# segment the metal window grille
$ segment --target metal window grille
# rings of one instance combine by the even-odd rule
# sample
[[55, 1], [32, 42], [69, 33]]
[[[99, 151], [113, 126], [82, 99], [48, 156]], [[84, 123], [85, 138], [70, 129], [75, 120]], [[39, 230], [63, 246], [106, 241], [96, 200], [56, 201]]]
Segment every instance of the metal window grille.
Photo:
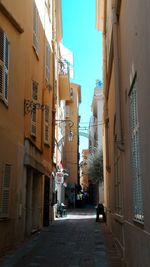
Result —
[[144, 221], [143, 199], [142, 192], [142, 179], [140, 163], [140, 152], [139, 133], [139, 123], [138, 119], [137, 100], [137, 86], [136, 79], [133, 86], [133, 87], [129, 96], [130, 102], [130, 120], [131, 140], [131, 149], [132, 167], [133, 187], [133, 200], [134, 214], [134, 218], [139, 221]]
[[9, 42], [5, 32], [0, 28], [0, 97], [7, 105], [8, 103], [8, 77], [9, 59]]
[[11, 166], [10, 164], [6, 164], [5, 166], [3, 178], [2, 184], [0, 190], [0, 218], [7, 217], [8, 217], [9, 213], [9, 196], [10, 186], [11, 170]]

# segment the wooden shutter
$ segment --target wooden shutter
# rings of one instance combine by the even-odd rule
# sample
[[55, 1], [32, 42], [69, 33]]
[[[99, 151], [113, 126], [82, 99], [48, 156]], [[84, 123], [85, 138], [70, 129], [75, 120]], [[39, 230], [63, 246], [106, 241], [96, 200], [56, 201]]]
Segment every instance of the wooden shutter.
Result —
[[0, 215], [1, 219], [3, 217], [8, 217], [9, 209], [9, 197], [10, 185], [11, 169], [11, 165], [7, 164], [6, 163], [4, 173], [2, 186], [1, 190], [0, 199]]
[[1, 99], [3, 99], [5, 103], [8, 103], [8, 75], [9, 57], [9, 44], [8, 39], [6, 35], [2, 29], [0, 27], [0, 95]]
[[46, 43], [45, 59], [45, 78], [48, 85], [50, 84], [50, 47], [48, 43]]
[[37, 101], [38, 99], [38, 83], [36, 81], [32, 81], [32, 99], [33, 101]]
[[70, 106], [68, 105], [66, 105], [66, 117], [70, 117]]
[[50, 0], [46, 0], [45, 2], [47, 10], [47, 13], [50, 20], [51, 18], [51, 7]]
[[45, 106], [44, 115], [44, 141], [45, 143], [49, 143], [49, 106]]
[[8, 101], [8, 69], [9, 53], [9, 43], [7, 38], [5, 34], [4, 39], [4, 63], [5, 67], [4, 74], [4, 97], [5, 101]]
[[4, 99], [3, 98], [4, 84], [4, 67], [2, 62], [0, 60], [0, 98]]
[[33, 108], [31, 119], [31, 135], [36, 136], [36, 114], [37, 116], [36, 111], [36, 107], [34, 110]]
[[37, 113], [36, 106], [33, 105], [37, 103], [36, 102], [38, 99], [38, 83], [36, 81], [32, 81], [32, 94], [33, 106], [34, 106], [31, 116], [31, 135], [35, 137], [36, 137], [36, 129], [37, 117]]
[[0, 97], [3, 98], [4, 84], [4, 61], [3, 63], [4, 59], [4, 55], [3, 57], [4, 53], [4, 33], [0, 27]]
[[33, 8], [33, 46], [37, 54], [38, 54], [39, 50], [39, 17], [37, 7], [34, 1]]

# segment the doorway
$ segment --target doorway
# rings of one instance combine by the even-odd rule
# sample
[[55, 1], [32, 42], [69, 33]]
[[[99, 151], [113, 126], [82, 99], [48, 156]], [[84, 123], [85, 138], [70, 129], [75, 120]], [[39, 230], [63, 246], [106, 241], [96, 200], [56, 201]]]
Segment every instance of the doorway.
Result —
[[43, 217], [43, 226], [48, 226], [49, 224], [49, 216], [50, 200], [50, 178], [46, 176], [45, 175], [44, 188], [44, 202]]

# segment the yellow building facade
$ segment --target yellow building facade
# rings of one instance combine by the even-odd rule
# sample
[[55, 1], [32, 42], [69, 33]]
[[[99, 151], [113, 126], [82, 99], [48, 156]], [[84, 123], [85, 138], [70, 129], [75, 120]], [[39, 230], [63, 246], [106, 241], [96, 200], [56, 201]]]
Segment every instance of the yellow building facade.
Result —
[[52, 217], [52, 211], [50, 207], [52, 186], [51, 171], [52, 171], [54, 126], [53, 122], [54, 118], [54, 97], [55, 85], [58, 77], [55, 68], [55, 58], [54, 53], [56, 44], [61, 40], [61, 2], [48, 0], [22, 1], [13, 1], [8, 0], [0, 2], [0, 104], [0, 230], [1, 234], [0, 243], [0, 249], [1, 253], [14, 245], [28, 235], [45, 225], [48, 225]]
[[86, 191], [88, 188], [89, 184], [88, 169], [88, 162], [90, 153], [89, 149], [83, 149], [82, 152], [82, 161], [80, 163], [80, 184], [83, 191]]
[[[67, 127], [66, 130], [66, 134], [63, 152], [63, 162], [66, 169], [69, 170], [69, 175], [66, 179], [67, 186], [66, 191], [66, 196], [69, 202], [72, 194], [73, 204], [73, 206], [75, 206], [76, 194], [76, 186], [79, 185], [79, 134], [78, 130], [79, 118], [79, 105], [81, 101], [81, 89], [80, 85], [74, 83], [70, 83], [70, 100], [66, 100], [66, 120], [71, 121], [72, 125], [71, 129]], [[72, 140], [68, 140], [68, 135], [70, 130], [71, 130], [72, 133]]]

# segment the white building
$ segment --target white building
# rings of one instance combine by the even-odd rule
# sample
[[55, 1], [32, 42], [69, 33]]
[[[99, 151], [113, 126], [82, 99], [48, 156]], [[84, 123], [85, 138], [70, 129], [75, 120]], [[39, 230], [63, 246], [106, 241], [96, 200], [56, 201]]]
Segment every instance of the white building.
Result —
[[96, 84], [94, 91], [93, 99], [91, 108], [92, 110], [93, 115], [91, 118], [89, 127], [89, 131], [90, 135], [89, 139], [91, 143], [90, 143], [92, 150], [95, 146], [99, 151], [102, 150], [102, 132], [103, 122], [102, 124], [103, 118], [103, 103], [104, 99], [103, 94], [103, 90], [101, 86], [99, 81], [97, 81]]
[[[103, 142], [103, 135], [102, 131], [103, 127], [103, 107], [104, 99], [102, 85], [100, 81], [98, 79], [96, 82], [96, 88], [95, 86], [92, 104], [91, 109], [93, 114], [90, 120], [89, 127], [89, 148], [91, 153], [95, 153], [102, 150]], [[104, 202], [104, 187], [103, 183], [99, 183], [98, 194], [98, 201], [102, 203]]]

